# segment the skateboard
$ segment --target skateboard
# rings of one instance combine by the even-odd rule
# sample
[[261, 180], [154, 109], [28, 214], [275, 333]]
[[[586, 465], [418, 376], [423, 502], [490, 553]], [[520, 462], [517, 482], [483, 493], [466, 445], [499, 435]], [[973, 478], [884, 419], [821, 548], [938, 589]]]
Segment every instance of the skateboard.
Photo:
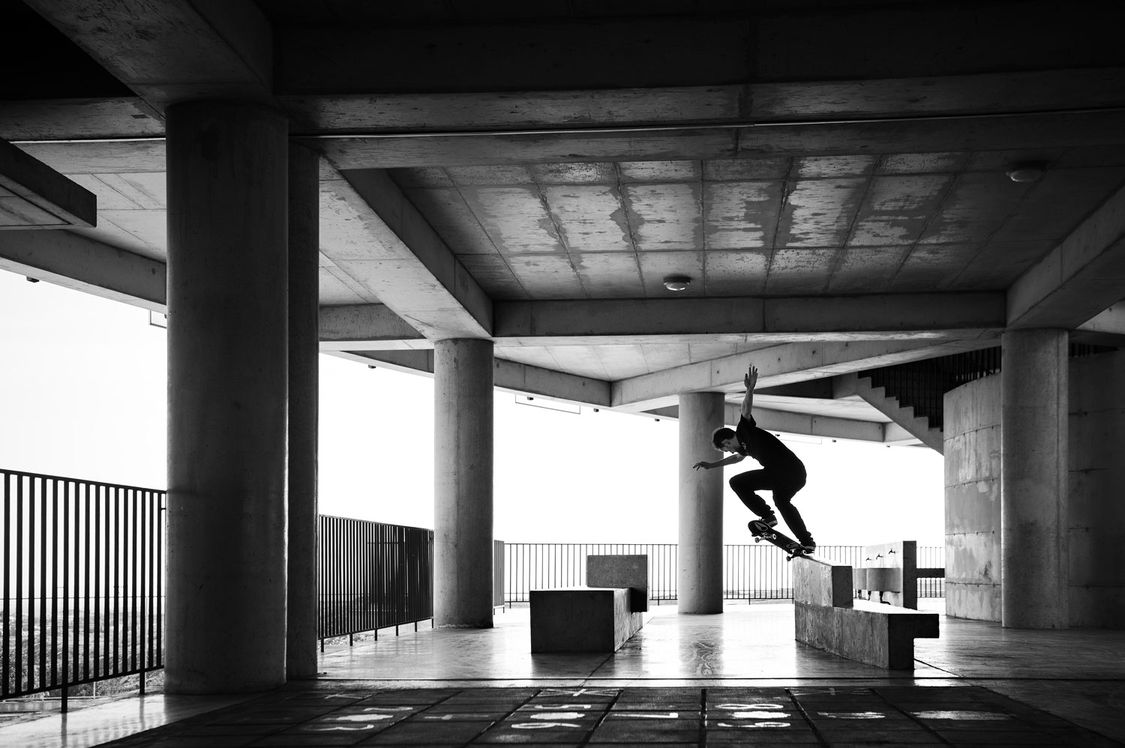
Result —
[[747, 523], [756, 543], [764, 539], [784, 551], [787, 555], [786, 561], [790, 561], [795, 557], [809, 555], [808, 551], [796, 541], [760, 520], [756, 520]]

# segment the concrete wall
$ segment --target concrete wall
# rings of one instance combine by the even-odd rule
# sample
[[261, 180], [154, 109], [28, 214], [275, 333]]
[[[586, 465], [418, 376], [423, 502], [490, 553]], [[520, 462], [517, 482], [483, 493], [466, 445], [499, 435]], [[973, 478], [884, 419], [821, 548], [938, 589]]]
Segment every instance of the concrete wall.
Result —
[[[1069, 618], [1071, 627], [1125, 628], [1125, 503], [1121, 499], [1121, 486], [1125, 486], [1125, 464], [1119, 448], [1125, 441], [1125, 352], [1071, 359], [1069, 377]], [[945, 400], [946, 612], [953, 617], [1000, 621], [1000, 377], [981, 379], [947, 393]]]
[[999, 622], [1001, 615], [1000, 573], [1001, 565], [1000, 529], [1001, 525], [1001, 422], [1000, 376], [993, 376], [969, 383], [946, 394], [944, 404], [944, 430], [946, 570], [946, 611], [949, 616]]
[[1071, 359], [1070, 373], [1069, 460], [1069, 599], [1070, 625], [1077, 627], [1125, 628], [1125, 502], [1121, 493], [1125, 482], [1125, 462], [1121, 450], [1125, 440], [1125, 352]]

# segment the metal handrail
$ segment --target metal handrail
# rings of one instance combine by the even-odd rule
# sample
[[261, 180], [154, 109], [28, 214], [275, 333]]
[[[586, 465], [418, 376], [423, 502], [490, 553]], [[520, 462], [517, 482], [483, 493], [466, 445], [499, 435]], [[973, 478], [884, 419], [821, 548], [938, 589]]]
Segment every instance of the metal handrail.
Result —
[[163, 573], [165, 492], [123, 485], [0, 469], [0, 497], [2, 517], [2, 632], [5, 645], [0, 657], [0, 699], [61, 689], [64, 710], [69, 687], [122, 676], [138, 675], [143, 694], [146, 673], [163, 667], [164, 578]]
[[[530, 590], [585, 585], [585, 560], [587, 555], [626, 554], [648, 555], [649, 595], [657, 603], [676, 600], [678, 595], [678, 545], [672, 544], [569, 543], [505, 543], [505, 600], [508, 604], [528, 602]], [[723, 599], [779, 600], [792, 598], [792, 565], [779, 550], [770, 545], [728, 544], [723, 547]], [[818, 546], [817, 556], [836, 563], [861, 566], [862, 545]], [[943, 567], [944, 548], [939, 546], [919, 547], [919, 566]], [[919, 579], [919, 597], [942, 597], [944, 582], [941, 578]]]

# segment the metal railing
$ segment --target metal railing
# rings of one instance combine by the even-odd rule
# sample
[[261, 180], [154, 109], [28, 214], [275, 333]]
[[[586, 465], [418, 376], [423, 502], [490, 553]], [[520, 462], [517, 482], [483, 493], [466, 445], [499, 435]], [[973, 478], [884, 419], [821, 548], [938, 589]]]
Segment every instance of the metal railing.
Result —
[[5, 644], [0, 660], [0, 699], [60, 689], [65, 710], [68, 687], [139, 673], [142, 694], [146, 672], [163, 667], [164, 523], [165, 492], [148, 489], [0, 469], [0, 501], [2, 505], [2, 633]]
[[342, 636], [431, 619], [433, 614], [433, 530], [389, 525], [369, 521], [321, 515], [319, 519], [318, 581], [319, 587], [318, 637], [322, 642], [326, 638]]
[[[657, 602], [677, 600], [677, 544], [505, 543], [505, 602], [510, 603], [527, 602], [529, 590], [585, 585], [585, 556], [607, 554], [643, 554], [649, 557], [649, 597]], [[784, 554], [771, 544], [724, 545], [723, 554], [723, 599], [741, 599], [760, 600], [792, 598], [792, 564], [786, 561]], [[837, 563], [862, 566], [862, 546], [818, 546], [817, 557]], [[944, 547], [919, 547], [919, 566], [943, 567]], [[942, 595], [943, 579], [919, 579], [919, 597], [938, 597]]]
[[[165, 524], [166, 495], [164, 491], [0, 469], [0, 523], [2, 527], [2, 634], [5, 645], [0, 655], [0, 699], [59, 690], [65, 710], [68, 687], [137, 674], [144, 692], [144, 673], [163, 668]], [[319, 519], [318, 581], [319, 587], [318, 634], [320, 640], [433, 619], [433, 530], [321, 515]], [[496, 543], [499, 603], [527, 602], [529, 589], [584, 585], [587, 554], [643, 554], [649, 556], [650, 594], [657, 602], [677, 599], [677, 546], [673, 544]], [[724, 547], [724, 596], [729, 599], [786, 599], [792, 596], [791, 566], [778, 549], [763, 545], [728, 545]], [[817, 555], [841, 563], [860, 564], [861, 546], [821, 546]], [[919, 547], [918, 566], [942, 568], [944, 547]], [[919, 597], [941, 597], [944, 579], [919, 579]]]

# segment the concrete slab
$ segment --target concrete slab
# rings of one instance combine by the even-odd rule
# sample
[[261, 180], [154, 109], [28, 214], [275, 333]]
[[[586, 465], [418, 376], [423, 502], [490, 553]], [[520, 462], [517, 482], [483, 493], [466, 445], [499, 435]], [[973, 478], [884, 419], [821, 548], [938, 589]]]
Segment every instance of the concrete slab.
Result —
[[643, 612], [648, 610], [648, 556], [644, 554], [619, 554], [615, 555], [588, 555], [586, 561], [586, 582], [589, 587], [629, 588], [629, 598], [630, 611]]
[[887, 669], [914, 669], [914, 637], [938, 638], [938, 616], [934, 613], [921, 613], [892, 606], [855, 601], [852, 609], [795, 603], [795, 639], [840, 656]]
[[643, 626], [642, 614], [629, 609], [629, 590], [625, 588], [601, 588], [577, 587], [572, 588], [530, 591], [531, 628], [531, 652], [536, 653], [562, 653], [615, 652]]

